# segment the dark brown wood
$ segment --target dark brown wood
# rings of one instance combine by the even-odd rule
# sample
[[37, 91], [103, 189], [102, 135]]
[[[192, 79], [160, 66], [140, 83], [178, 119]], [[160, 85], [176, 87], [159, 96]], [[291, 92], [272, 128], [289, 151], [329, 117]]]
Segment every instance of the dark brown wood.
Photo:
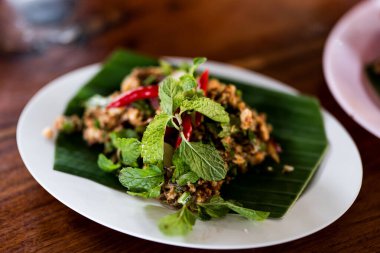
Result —
[[[339, 17], [357, 2], [353, 0], [278, 0], [262, 1], [256, 0], [174, 1], [129, 1], [118, 8], [126, 16], [117, 24], [101, 32], [93, 33], [88, 39], [66, 46], [54, 46], [38, 53], [10, 55], [0, 55], [0, 248], [0, 252], [117, 252], [121, 251], [138, 252], [176, 252], [179, 248], [147, 241], [123, 234], [104, 227], [81, 216], [59, 202], [46, 192], [32, 177], [26, 169], [18, 153], [15, 137], [17, 120], [24, 106], [37, 90], [53, 79], [69, 71], [91, 63], [100, 61], [115, 48], [122, 47], [153, 55], [205, 56], [210, 59], [230, 63], [260, 72], [282, 81], [304, 92], [318, 97], [325, 108], [329, 111], [344, 125], [358, 146], [363, 162], [364, 176], [361, 192], [352, 207], [340, 218], [330, 226], [310, 236], [289, 243], [266, 248], [243, 251], [266, 252], [380, 252], [380, 140], [363, 129], [346, 114], [335, 101], [325, 83], [322, 71], [322, 52], [327, 35]], [[81, 11], [86, 14], [86, 3], [91, 1], [82, 1]], [[192, 249], [181, 249], [181, 252], [192, 252]]]

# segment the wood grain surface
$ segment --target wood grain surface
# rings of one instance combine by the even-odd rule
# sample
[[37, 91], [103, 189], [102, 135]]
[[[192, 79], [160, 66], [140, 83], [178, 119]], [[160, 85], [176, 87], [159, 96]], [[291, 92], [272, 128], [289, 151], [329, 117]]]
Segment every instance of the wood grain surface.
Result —
[[[271, 247], [240, 251], [245, 252], [380, 252], [380, 140], [366, 131], [353, 121], [338, 105], [327, 88], [322, 71], [322, 54], [324, 44], [329, 32], [339, 17], [357, 2], [353, 0], [270, 0], [168, 1], [127, 1], [120, 9], [124, 16], [121, 22], [76, 43], [65, 46], [53, 46], [39, 52], [24, 54], [0, 55], [0, 252], [178, 252], [192, 252], [196, 250], [164, 245], [140, 239], [111, 230], [83, 217], [62, 204], [46, 192], [32, 177], [26, 169], [19, 155], [15, 140], [17, 120], [24, 106], [33, 95], [49, 81], [71, 70], [99, 61], [116, 48], [123, 47], [150, 55], [205, 56], [210, 59], [230, 63], [263, 73], [319, 98], [323, 106], [339, 120], [352, 136], [359, 149], [363, 163], [364, 175], [361, 192], [352, 207], [340, 218], [330, 226], [310, 236], [291, 242]], [[86, 15], [86, 3], [81, 10]]]

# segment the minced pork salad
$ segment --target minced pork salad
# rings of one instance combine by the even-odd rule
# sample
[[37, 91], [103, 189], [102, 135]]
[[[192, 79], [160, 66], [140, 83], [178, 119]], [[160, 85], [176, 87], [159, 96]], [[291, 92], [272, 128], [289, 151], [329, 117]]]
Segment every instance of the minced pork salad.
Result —
[[[206, 58], [195, 58], [192, 65], [184, 64], [177, 69], [162, 61], [160, 67], [135, 68], [122, 82], [120, 91], [116, 91], [108, 97], [94, 96], [87, 101], [83, 116], [61, 116], [56, 120], [54, 128], [65, 133], [82, 132], [84, 140], [90, 145], [104, 145], [104, 151], [98, 155], [98, 165], [101, 170], [115, 174], [130, 195], [146, 198], [154, 198], [179, 211], [159, 220], [159, 229], [167, 235], [183, 235], [189, 232], [197, 219], [206, 220], [225, 216], [229, 212], [233, 212], [253, 220], [264, 220], [270, 213], [243, 208], [239, 203], [224, 200], [220, 195], [221, 188], [232, 180], [238, 174], [247, 172], [251, 167], [260, 164], [267, 158], [279, 162], [280, 147], [271, 137], [272, 126], [266, 122], [266, 115], [251, 108], [242, 100], [240, 91], [232, 84], [225, 84], [215, 79], [209, 79], [208, 69], [199, 75], [195, 73], [199, 65], [205, 62]], [[48, 130], [44, 134], [50, 138], [53, 132]], [[293, 167], [287, 166], [287, 170], [291, 171]]]

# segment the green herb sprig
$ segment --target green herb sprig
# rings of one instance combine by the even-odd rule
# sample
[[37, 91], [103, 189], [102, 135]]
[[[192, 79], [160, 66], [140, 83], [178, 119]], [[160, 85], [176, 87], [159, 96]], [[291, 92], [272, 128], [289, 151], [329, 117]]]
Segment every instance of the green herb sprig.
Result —
[[[164, 166], [165, 146], [164, 139], [167, 127], [171, 127], [177, 129], [182, 140], [180, 147], [173, 153], [172, 162], [174, 171], [171, 180], [180, 186], [184, 186], [190, 183], [195, 183], [200, 179], [208, 181], [218, 181], [224, 179], [227, 173], [227, 166], [218, 151], [212, 143], [192, 142], [185, 138], [183, 130], [182, 119], [183, 115], [197, 112], [220, 124], [223, 130], [223, 135], [229, 128], [230, 118], [224, 107], [218, 103], [204, 96], [203, 92], [199, 92], [194, 74], [199, 65], [205, 62], [206, 58], [194, 58], [192, 66], [188, 66], [187, 71], [183, 73], [178, 79], [168, 75], [159, 85], [159, 96], [161, 113], [157, 114], [149, 124], [142, 136], [141, 143], [136, 138], [122, 138], [115, 136], [111, 137], [112, 143], [120, 157], [120, 163], [114, 163], [103, 154], [99, 155], [98, 164], [105, 171], [117, 171], [122, 165], [129, 166], [121, 169], [118, 176], [121, 184], [128, 189], [128, 194], [145, 198], [159, 198], [164, 179], [165, 170]], [[183, 206], [178, 212], [164, 217], [159, 222], [159, 229], [167, 235], [184, 235], [191, 231], [197, 218], [204, 219], [221, 217], [227, 214], [230, 210], [250, 219], [262, 220], [270, 213], [256, 211], [244, 208], [231, 202], [225, 201], [220, 197], [215, 197], [208, 203], [198, 205], [199, 216], [194, 215], [191, 210], [194, 210], [194, 200], [189, 192], [184, 192], [176, 202]], [[168, 74], [174, 73], [173, 68], [165, 62], [161, 62], [162, 70]], [[142, 158], [143, 164], [142, 168], [137, 168], [140, 156]]]

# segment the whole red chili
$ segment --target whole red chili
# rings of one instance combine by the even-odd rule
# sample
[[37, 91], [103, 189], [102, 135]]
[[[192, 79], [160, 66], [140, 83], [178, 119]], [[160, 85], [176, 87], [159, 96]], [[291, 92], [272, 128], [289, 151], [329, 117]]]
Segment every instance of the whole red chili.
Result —
[[[182, 131], [184, 136], [186, 140], [190, 140], [190, 139], [192, 132], [193, 129], [191, 121], [191, 115], [187, 114], [182, 117]], [[176, 143], [176, 147], [177, 149], [180, 145], [182, 141], [182, 140], [181, 136], [178, 136]]]
[[113, 108], [125, 106], [138, 100], [153, 98], [159, 97], [158, 96], [158, 89], [159, 89], [158, 85], [151, 85], [149, 86], [143, 86], [131, 91], [125, 93], [120, 96], [110, 103], [107, 107], [108, 108]]
[[[207, 68], [200, 76], [198, 86], [201, 90], [203, 90], [205, 96], [207, 96], [207, 89], [209, 76], [209, 72]], [[195, 117], [195, 125], [196, 127], [200, 125], [203, 117], [200, 113], [196, 112]]]

